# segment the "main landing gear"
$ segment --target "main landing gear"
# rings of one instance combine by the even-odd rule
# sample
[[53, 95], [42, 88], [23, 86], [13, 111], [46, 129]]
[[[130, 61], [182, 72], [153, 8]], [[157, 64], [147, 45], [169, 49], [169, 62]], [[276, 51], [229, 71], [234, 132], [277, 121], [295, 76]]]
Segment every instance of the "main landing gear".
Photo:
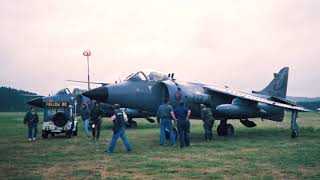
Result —
[[234, 135], [234, 128], [231, 124], [227, 124], [227, 120], [221, 120], [219, 126], [218, 124], [217, 130], [218, 136], [230, 136]]

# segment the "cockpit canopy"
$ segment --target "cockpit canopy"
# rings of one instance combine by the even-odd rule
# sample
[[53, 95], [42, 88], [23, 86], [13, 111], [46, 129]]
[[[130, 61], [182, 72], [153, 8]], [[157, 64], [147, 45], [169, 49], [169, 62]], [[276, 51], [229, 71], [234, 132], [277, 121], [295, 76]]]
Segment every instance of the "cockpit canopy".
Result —
[[168, 80], [169, 78], [169, 77], [159, 72], [152, 70], [144, 70], [133, 73], [126, 78], [127, 81], [161, 81]]
[[57, 92], [56, 95], [70, 95], [70, 94], [74, 95], [78, 95], [86, 91], [77, 87], [69, 86], [71, 87], [65, 88]]
[[71, 94], [70, 90], [67, 88], [60, 90], [56, 93], [56, 95], [60, 95]]

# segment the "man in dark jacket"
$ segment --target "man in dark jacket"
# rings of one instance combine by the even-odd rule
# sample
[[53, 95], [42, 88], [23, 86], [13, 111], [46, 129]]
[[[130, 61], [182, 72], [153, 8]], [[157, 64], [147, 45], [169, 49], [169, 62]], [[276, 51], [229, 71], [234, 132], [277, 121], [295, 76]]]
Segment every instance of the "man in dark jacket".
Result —
[[101, 108], [100, 105], [100, 103], [96, 102], [94, 107], [91, 113], [92, 129], [92, 133], [94, 140], [98, 140], [100, 136], [101, 124], [101, 117], [104, 113]]
[[38, 131], [38, 124], [39, 120], [38, 116], [36, 112], [36, 110], [33, 106], [30, 111], [26, 113], [25, 117], [24, 118], [24, 124], [27, 124], [28, 126], [28, 135], [29, 141], [36, 140], [36, 136]]
[[186, 107], [184, 102], [180, 102], [179, 106], [174, 109], [174, 113], [176, 118], [177, 118], [177, 125], [179, 137], [180, 144], [180, 148], [188, 147], [190, 144], [188, 133], [190, 127], [188, 127], [190, 122], [189, 123], [189, 118], [191, 114], [191, 110], [190, 110]]
[[122, 141], [128, 152], [129, 152], [132, 150], [131, 145], [130, 145], [126, 136], [125, 129], [126, 125], [125, 123], [127, 120], [127, 116], [124, 111], [120, 110], [120, 105], [116, 104], [114, 106], [115, 110], [114, 115], [110, 118], [112, 119], [114, 124], [112, 140], [109, 147], [106, 151], [107, 153], [111, 153], [113, 152], [117, 142], [118, 138], [120, 137]]

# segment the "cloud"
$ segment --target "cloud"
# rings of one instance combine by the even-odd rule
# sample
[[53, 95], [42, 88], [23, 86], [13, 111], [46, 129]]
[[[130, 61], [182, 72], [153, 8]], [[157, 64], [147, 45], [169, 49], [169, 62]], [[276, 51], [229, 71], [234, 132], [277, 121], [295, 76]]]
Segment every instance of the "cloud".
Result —
[[1, 27], [0, 32], [0, 84], [31, 90], [45, 94], [56, 91], [70, 84], [64, 81], [68, 79], [86, 79], [86, 61], [81, 52], [88, 48], [92, 49], [93, 54], [90, 60], [91, 65], [92, 79], [98, 81], [113, 81], [141, 68], [151, 68], [166, 72], [175, 72], [178, 78], [190, 81], [194, 80], [214, 84], [226, 84], [237, 89], [248, 91], [262, 88], [272, 79], [272, 73], [285, 66], [290, 66], [289, 95], [310, 96], [319, 96], [320, 86], [315, 83], [320, 75], [318, 59], [320, 54], [318, 47], [320, 26], [319, 1], [315, 0], [305, 1], [292, 0], [278, 1], [253, 1], [249, 0], [237, 1], [151, 1], [147, 0], [129, 1], [18, 1], [3, 1], [0, 16]]

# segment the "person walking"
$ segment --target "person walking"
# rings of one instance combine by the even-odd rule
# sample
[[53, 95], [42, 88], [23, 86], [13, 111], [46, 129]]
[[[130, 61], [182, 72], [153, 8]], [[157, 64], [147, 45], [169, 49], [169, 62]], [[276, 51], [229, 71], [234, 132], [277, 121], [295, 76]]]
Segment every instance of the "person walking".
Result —
[[39, 120], [38, 115], [36, 112], [36, 109], [33, 107], [32, 107], [29, 112], [27, 112], [24, 118], [24, 124], [27, 124], [28, 128], [28, 139], [29, 141], [36, 140], [36, 138], [38, 131], [38, 124]]
[[163, 146], [165, 142], [165, 129], [167, 129], [169, 130], [170, 138], [170, 144], [173, 145], [175, 144], [175, 136], [173, 131], [172, 118], [175, 122], [176, 119], [174, 114], [173, 109], [171, 105], [169, 105], [169, 101], [166, 99], [163, 104], [159, 106], [157, 113], [157, 118], [159, 122], [160, 120], [160, 145]]
[[95, 141], [99, 140], [101, 128], [101, 116], [102, 116], [104, 112], [102, 110], [100, 106], [100, 103], [98, 102], [96, 102], [94, 107], [91, 113], [92, 129], [92, 135]]
[[126, 126], [125, 122], [126, 122], [128, 118], [124, 111], [121, 110], [119, 104], [116, 104], [114, 105], [115, 111], [112, 117], [111, 118], [114, 124], [113, 130], [113, 134], [111, 142], [108, 149], [104, 152], [111, 153], [113, 153], [114, 150], [118, 139], [120, 137], [122, 141], [128, 152], [132, 151], [132, 148], [128, 141], [127, 137], [126, 136], [126, 132], [125, 128]]
[[174, 114], [177, 119], [177, 125], [179, 137], [180, 145], [180, 149], [190, 146], [190, 142], [188, 132], [189, 134], [189, 119], [191, 114], [191, 110], [190, 110], [186, 107], [184, 102], [180, 102], [179, 106], [178, 107], [174, 109]]

